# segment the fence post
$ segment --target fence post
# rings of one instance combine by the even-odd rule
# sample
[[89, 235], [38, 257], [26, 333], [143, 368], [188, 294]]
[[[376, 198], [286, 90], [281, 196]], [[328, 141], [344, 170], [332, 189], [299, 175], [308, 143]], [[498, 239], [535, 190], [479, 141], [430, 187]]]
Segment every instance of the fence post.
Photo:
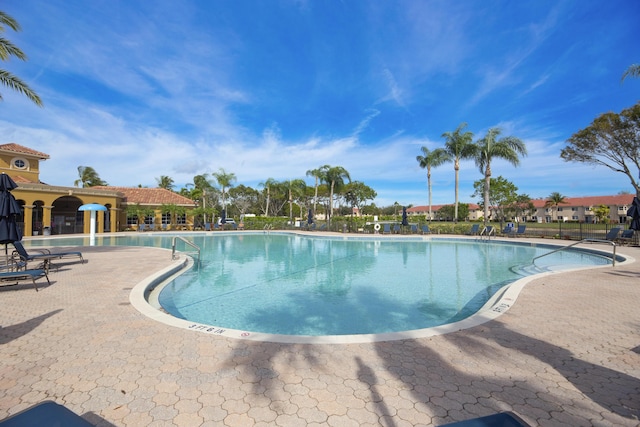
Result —
[[579, 240], [584, 240], [583, 235], [583, 224], [581, 221], [579, 224]]

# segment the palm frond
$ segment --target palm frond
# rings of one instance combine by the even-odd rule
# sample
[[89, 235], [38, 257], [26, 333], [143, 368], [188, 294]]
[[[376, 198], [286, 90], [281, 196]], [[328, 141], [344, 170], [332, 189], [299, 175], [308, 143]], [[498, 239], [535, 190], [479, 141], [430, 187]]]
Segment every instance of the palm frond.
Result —
[[[17, 77], [8, 72], [4, 70], [0, 70], [0, 84], [25, 95], [34, 103], [39, 106], [43, 106], [42, 100], [40, 98], [29, 86]], [[3, 99], [0, 94], [0, 100]]]

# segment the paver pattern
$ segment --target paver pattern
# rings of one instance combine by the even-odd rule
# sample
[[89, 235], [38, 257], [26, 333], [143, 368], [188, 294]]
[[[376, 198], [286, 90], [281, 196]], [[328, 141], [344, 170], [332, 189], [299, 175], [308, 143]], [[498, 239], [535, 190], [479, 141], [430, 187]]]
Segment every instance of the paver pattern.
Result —
[[[171, 253], [159, 248], [82, 248], [88, 263], [67, 265], [50, 274], [52, 284], [36, 292], [30, 284], [0, 288], [0, 420], [47, 398], [62, 404], [98, 426], [435, 426], [508, 410], [515, 412], [533, 426], [638, 426], [640, 415], [640, 263], [545, 276], [528, 283], [513, 307], [496, 320], [468, 330], [430, 338], [363, 344], [287, 344], [244, 341], [168, 326], [147, 318], [129, 304], [129, 293], [135, 284], [168, 265]], [[626, 247], [618, 250], [640, 260], [640, 249]]]

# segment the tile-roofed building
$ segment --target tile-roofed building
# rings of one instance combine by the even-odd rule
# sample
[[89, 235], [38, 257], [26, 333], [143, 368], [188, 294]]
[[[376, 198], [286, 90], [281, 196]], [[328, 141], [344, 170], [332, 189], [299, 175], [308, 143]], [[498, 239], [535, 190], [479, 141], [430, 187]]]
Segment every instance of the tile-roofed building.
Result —
[[193, 200], [166, 189], [160, 188], [123, 187], [107, 186], [95, 186], [94, 189], [102, 189], [120, 192], [124, 195], [124, 204], [128, 205], [133, 204], [138, 204], [142, 206], [154, 206], [174, 204], [180, 206], [195, 208], [196, 204]]
[[[140, 219], [132, 216], [128, 206], [139, 205], [145, 212], [144, 223], [158, 229], [167, 224], [177, 224], [183, 229], [193, 228], [193, 209], [197, 207], [193, 201], [171, 191], [159, 188], [93, 187], [81, 188], [50, 185], [41, 182], [39, 175], [39, 163], [50, 158], [48, 154], [14, 143], [0, 144], [0, 173], [5, 173], [11, 177], [18, 187], [11, 191], [21, 208], [21, 214], [18, 221], [24, 235], [53, 234], [89, 233], [90, 213], [77, 211], [82, 204], [96, 203], [105, 206], [107, 211], [97, 213], [97, 233], [112, 232], [137, 227]], [[179, 209], [166, 209], [166, 205], [179, 207]]]
[[536, 209], [535, 213], [530, 214], [525, 220], [541, 222], [551, 222], [559, 220], [564, 221], [577, 221], [591, 223], [595, 222], [596, 218], [593, 209], [602, 205], [609, 207], [609, 220], [615, 223], [627, 223], [627, 211], [633, 201], [634, 195], [630, 194], [618, 194], [620, 195], [600, 196], [574, 197], [565, 197], [565, 203], [562, 203], [557, 206], [547, 206], [547, 199], [535, 199], [531, 201]]
[[16, 183], [22, 182], [39, 183], [39, 163], [40, 161], [49, 159], [49, 155], [14, 143], [8, 143], [6, 144], [0, 144], [0, 171], [8, 174], [13, 178]]
[[[616, 223], [627, 223], [626, 213], [634, 198], [634, 194], [620, 194], [618, 195], [575, 197], [566, 197], [565, 202], [556, 207], [547, 205], [547, 199], [533, 199], [532, 201], [535, 211], [529, 212], [518, 219], [518, 221], [546, 222], [565, 221], [574, 221], [592, 223], [596, 221], [593, 208], [603, 205], [609, 207], [609, 221]], [[470, 203], [468, 221], [480, 220], [483, 216], [483, 210], [479, 205]], [[408, 215], [428, 215], [429, 207], [421, 205], [412, 207], [407, 209]], [[436, 219], [438, 210], [447, 205], [431, 205], [432, 219]]]
[[[421, 205], [419, 206], [414, 206], [410, 208], [407, 208], [407, 215], [422, 215], [429, 216], [429, 205]], [[476, 204], [468, 203], [469, 211], [469, 215], [468, 220], [476, 220], [483, 215], [482, 209]], [[452, 204], [447, 205], [431, 205], [431, 218], [432, 220], [437, 218], [437, 213], [442, 207], [447, 206], [451, 206]]]

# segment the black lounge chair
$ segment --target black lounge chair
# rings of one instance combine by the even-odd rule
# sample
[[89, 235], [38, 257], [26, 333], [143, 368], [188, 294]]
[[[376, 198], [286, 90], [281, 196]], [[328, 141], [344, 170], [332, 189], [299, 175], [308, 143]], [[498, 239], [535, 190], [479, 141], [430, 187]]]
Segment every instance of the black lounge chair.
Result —
[[72, 257], [76, 257], [80, 259], [81, 263], [84, 263], [84, 259], [81, 252], [77, 251], [65, 252], [53, 252], [48, 249], [36, 249], [40, 253], [34, 254], [29, 254], [20, 241], [14, 241], [13, 245], [18, 256], [21, 262], [25, 263], [25, 265], [32, 261], [41, 262], [45, 270], [49, 269], [52, 260], [57, 260]]
[[607, 233], [605, 237], [605, 240], [614, 241], [618, 238], [619, 232], [620, 234], [621, 228], [619, 227], [612, 227]]
[[0, 421], [0, 427], [46, 426], [84, 427], [93, 427], [93, 425], [64, 406], [51, 401], [44, 401]]
[[477, 235], [479, 232], [479, 227], [480, 225], [476, 223], [477, 224], [473, 224], [471, 228], [468, 232], [464, 233], [467, 235]]
[[504, 412], [477, 418], [464, 421], [456, 422], [444, 425], [441, 427], [530, 427], [527, 423], [514, 413], [508, 412]]
[[629, 244], [633, 241], [634, 235], [634, 230], [632, 229], [625, 229], [627, 230], [623, 230], [621, 234], [617, 237], [616, 242], [617, 243], [621, 245], [628, 244]]
[[4, 271], [0, 272], [0, 282], [15, 282], [14, 284], [22, 280], [31, 279], [33, 283], [35, 290], [38, 291], [36, 280], [37, 279], [44, 276], [46, 278], [48, 285], [50, 282], [47, 273], [44, 269], [30, 269], [32, 270], [9, 271]]

